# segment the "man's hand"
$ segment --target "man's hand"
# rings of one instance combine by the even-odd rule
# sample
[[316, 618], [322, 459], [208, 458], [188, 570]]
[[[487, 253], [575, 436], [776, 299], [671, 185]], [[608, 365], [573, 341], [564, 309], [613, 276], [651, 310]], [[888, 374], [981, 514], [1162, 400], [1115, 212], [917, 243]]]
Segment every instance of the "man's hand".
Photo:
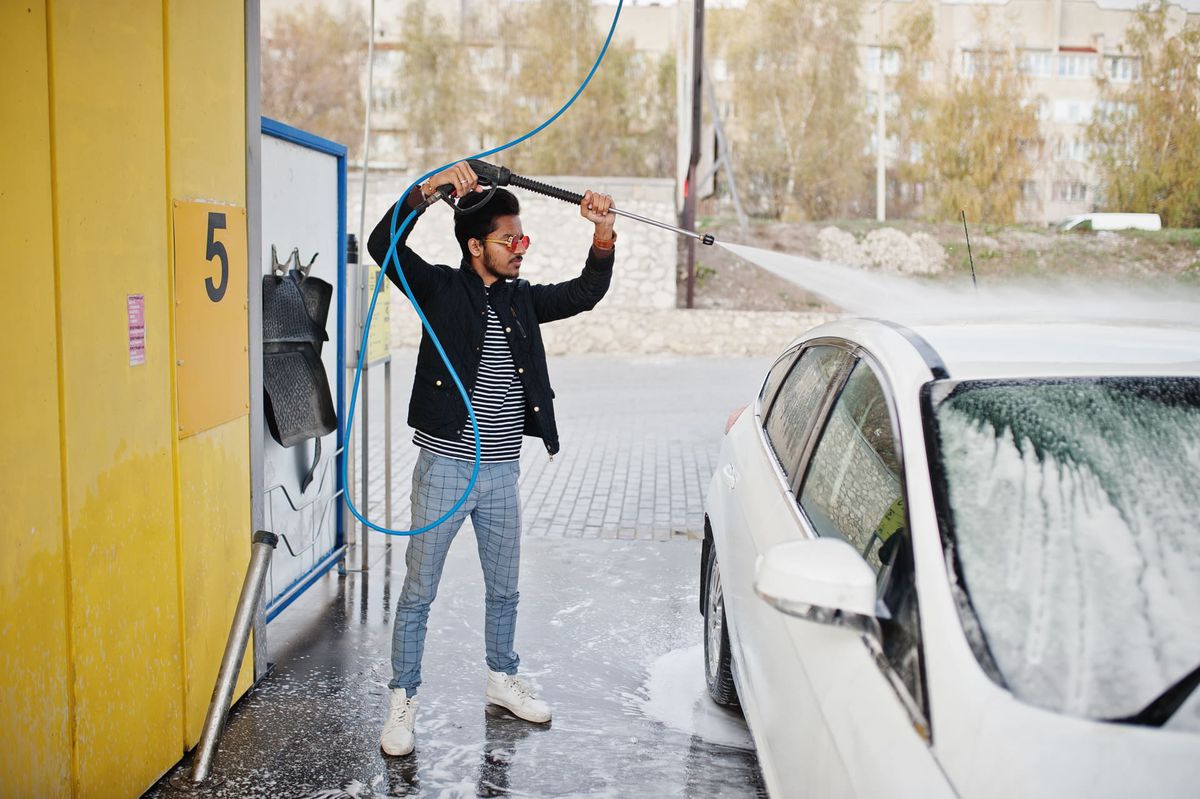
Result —
[[586, 219], [594, 223], [595, 231], [594, 236], [597, 241], [604, 242], [611, 241], [614, 236], [613, 231], [616, 215], [610, 209], [613, 203], [611, 196], [594, 192], [587, 190], [584, 195], [580, 205], [581, 215]]
[[483, 191], [478, 185], [478, 177], [469, 165], [464, 160], [432, 176], [427, 183], [429, 190], [423, 190], [423, 194], [427, 197], [436, 189], [447, 184], [452, 186], [454, 196], [461, 198], [471, 191]]

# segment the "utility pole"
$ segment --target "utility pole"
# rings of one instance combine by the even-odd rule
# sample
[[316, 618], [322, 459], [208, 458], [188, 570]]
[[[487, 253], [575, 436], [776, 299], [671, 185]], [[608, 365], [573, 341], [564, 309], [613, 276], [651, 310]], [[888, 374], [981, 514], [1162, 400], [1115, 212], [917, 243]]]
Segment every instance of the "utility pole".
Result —
[[876, 215], [877, 221], [882, 222], [886, 220], [886, 177], [884, 149], [886, 132], [885, 123], [885, 51], [883, 45], [883, 12], [884, 4], [881, 0], [878, 10], [877, 38], [879, 54], [876, 112]]
[[882, 66], [882, 47], [881, 52], [881, 62], [878, 77], [878, 85], [876, 109], [876, 215], [877, 221], [883, 222], [886, 218], [885, 202], [886, 178], [884, 147], [886, 130], [884, 105], [885, 97], [885, 84]]
[[[692, 47], [690, 150], [685, 187], [685, 194], [681, 225], [686, 230], [695, 230], [695, 218], [698, 189], [696, 172], [700, 155], [700, 132], [701, 128], [704, 22], [704, 0], [693, 0], [693, 24]], [[695, 261], [695, 239], [687, 238], [685, 244], [687, 250], [686, 261], [687, 265], [686, 306], [689, 310], [694, 307]]]

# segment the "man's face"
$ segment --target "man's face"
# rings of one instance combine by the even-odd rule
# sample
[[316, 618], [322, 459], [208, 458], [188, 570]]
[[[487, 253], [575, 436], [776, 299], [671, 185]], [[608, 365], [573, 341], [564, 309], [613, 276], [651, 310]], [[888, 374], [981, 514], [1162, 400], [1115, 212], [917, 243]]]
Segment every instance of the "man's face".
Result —
[[[480, 275], [488, 285], [497, 280], [506, 279], [513, 279], [517, 277], [527, 248], [520, 243], [523, 233], [519, 216], [515, 215], [508, 215], [496, 218], [496, 228], [481, 241], [482, 255], [477, 264], [481, 268]], [[509, 236], [513, 237], [516, 249], [512, 250], [504, 242]]]

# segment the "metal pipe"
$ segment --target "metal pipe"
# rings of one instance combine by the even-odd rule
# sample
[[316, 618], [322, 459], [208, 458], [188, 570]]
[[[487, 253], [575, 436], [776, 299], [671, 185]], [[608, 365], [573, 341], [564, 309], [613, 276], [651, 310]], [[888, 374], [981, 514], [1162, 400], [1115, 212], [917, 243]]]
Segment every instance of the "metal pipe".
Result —
[[[361, 380], [361, 395], [362, 405], [359, 443], [361, 448], [360, 452], [361, 464], [360, 486], [361, 506], [364, 516], [370, 514], [370, 483], [369, 465], [370, 459], [370, 409], [371, 405], [370, 384], [371, 364], [368, 362], [363, 365]], [[369, 567], [368, 542], [369, 527], [364, 522], [360, 528], [359, 546], [360, 550], [360, 569], [365, 570]], [[369, 362], [370, 354], [368, 342], [366, 357]]]
[[[576, 205], [582, 203], [584, 196], [580, 194], [533, 179], [512, 173], [509, 169], [475, 159], [468, 159], [467, 163], [480, 179], [483, 185], [498, 187], [512, 185]], [[710, 234], [698, 234], [689, 229], [679, 227], [610, 206], [609, 210], [615, 214], [656, 226], [675, 233], [692, 237], [707, 245], [713, 245], [716, 239]], [[455, 207], [456, 213], [463, 213], [448, 199], [453, 191], [453, 186], [447, 184], [437, 187], [443, 199]]]
[[689, 236], [698, 240], [707, 245], [712, 245], [715, 240], [712, 234], [699, 234], [693, 231], [674, 226], [667, 223], [614, 207], [610, 207], [610, 211], [619, 216], [625, 217], [661, 228], [682, 235]]
[[[693, 13], [691, 86], [689, 94], [691, 102], [689, 135], [690, 149], [686, 175], [686, 189], [681, 218], [682, 227], [690, 230], [694, 228], [699, 189], [696, 183], [698, 165], [700, 157], [700, 139], [702, 128], [702, 87], [705, 13], [704, 0], [693, 0]], [[695, 247], [689, 240], [686, 244], [686, 308], [694, 309], [695, 269]]]
[[[260, 529], [265, 526], [266, 493], [261, 488], [264, 481], [264, 438], [262, 326], [262, 205], [261, 28], [260, 0], [248, 0], [244, 4], [246, 153], [246, 178], [245, 185], [247, 214], [248, 290], [247, 301], [249, 386], [255, 387], [248, 392], [249, 414], [249, 468], [251, 511], [251, 529]], [[268, 668], [264, 610], [260, 602], [255, 611], [254, 633], [256, 644], [254, 648], [254, 672], [256, 681], [266, 675]]]
[[253, 535], [250, 564], [244, 581], [201, 735], [188, 779], [194, 784], [202, 783], [209, 778], [217, 742], [228, 712], [237, 676], [247, 645], [253, 614], [261, 593], [272, 553], [279, 539], [274, 533], [260, 530]]

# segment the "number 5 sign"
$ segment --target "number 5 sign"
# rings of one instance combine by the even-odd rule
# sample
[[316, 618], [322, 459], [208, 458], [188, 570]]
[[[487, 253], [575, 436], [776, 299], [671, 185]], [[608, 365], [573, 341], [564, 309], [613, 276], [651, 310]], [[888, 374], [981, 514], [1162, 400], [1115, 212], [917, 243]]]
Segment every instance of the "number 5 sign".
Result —
[[179, 427], [178, 434], [181, 439], [248, 414], [247, 239], [245, 208], [198, 202], [174, 201], [173, 206], [176, 355]]

